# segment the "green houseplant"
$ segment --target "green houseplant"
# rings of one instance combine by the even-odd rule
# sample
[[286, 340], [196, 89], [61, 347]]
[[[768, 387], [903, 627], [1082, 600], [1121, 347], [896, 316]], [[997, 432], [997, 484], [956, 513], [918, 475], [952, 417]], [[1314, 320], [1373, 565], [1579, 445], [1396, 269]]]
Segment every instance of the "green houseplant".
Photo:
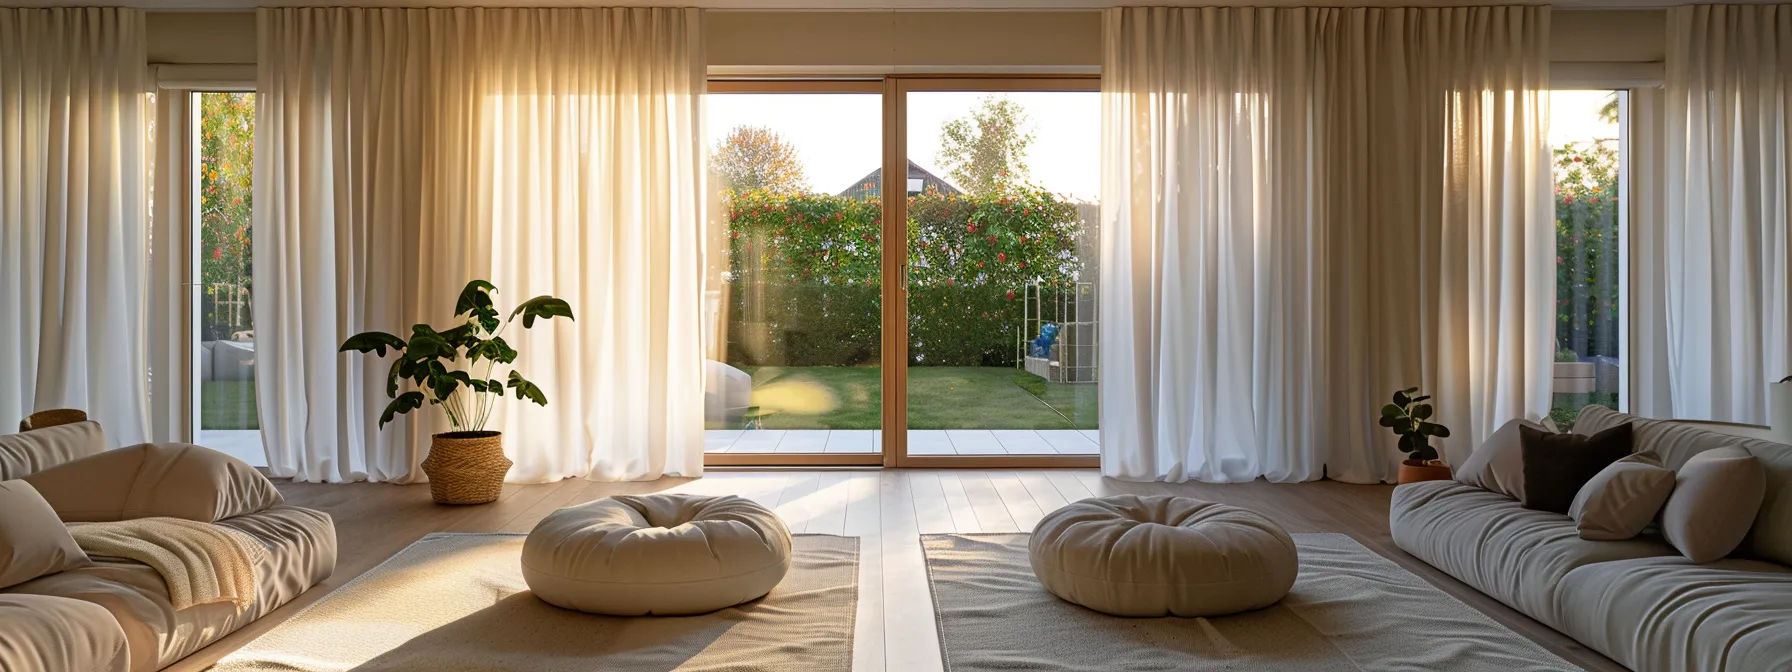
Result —
[[1433, 397], [1420, 394], [1417, 386], [1395, 392], [1391, 403], [1382, 407], [1379, 422], [1380, 426], [1388, 428], [1399, 437], [1398, 448], [1409, 456], [1402, 464], [1397, 479], [1400, 484], [1432, 480], [1448, 480], [1451, 476], [1450, 466], [1440, 459], [1437, 449], [1430, 445], [1431, 438], [1446, 438], [1450, 436], [1449, 428], [1432, 421], [1435, 410], [1432, 404], [1426, 403]]
[[[497, 288], [485, 280], [469, 281], [458, 297], [454, 317], [464, 320], [450, 329], [439, 331], [426, 324], [413, 325], [409, 341], [389, 333], [372, 331], [354, 335], [344, 342], [338, 351], [396, 355], [387, 376], [387, 394], [392, 399], [380, 417], [380, 428], [398, 416], [428, 405], [441, 407], [450, 422], [451, 431], [433, 435], [430, 453], [421, 466], [430, 478], [432, 495], [439, 504], [476, 504], [494, 501], [500, 493], [504, 476], [512, 463], [503, 454], [501, 433], [485, 429], [497, 402], [510, 390], [517, 399], [526, 399], [545, 407], [548, 401], [543, 391], [512, 368], [504, 380], [495, 377], [497, 368], [513, 364], [519, 353], [502, 338], [503, 332], [520, 317], [524, 329], [531, 328], [537, 319], [574, 318], [569, 303], [545, 294], [523, 302], [502, 319], [492, 300]], [[412, 389], [401, 392], [407, 381]]]

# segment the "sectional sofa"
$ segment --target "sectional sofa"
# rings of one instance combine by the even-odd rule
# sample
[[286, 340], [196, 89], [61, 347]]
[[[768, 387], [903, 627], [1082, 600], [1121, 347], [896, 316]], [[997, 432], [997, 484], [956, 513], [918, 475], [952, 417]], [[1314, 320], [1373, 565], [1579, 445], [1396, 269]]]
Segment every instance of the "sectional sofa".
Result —
[[[91, 563], [0, 589], [0, 669], [22, 672], [80, 670], [104, 670], [108, 672], [148, 672], [160, 670], [273, 611], [331, 575], [336, 561], [336, 539], [332, 519], [322, 512], [279, 504], [276, 490], [271, 501], [254, 511], [207, 523], [244, 532], [266, 550], [255, 564], [255, 599], [242, 609], [231, 603], [202, 604], [182, 610], [175, 609], [165, 579], [147, 564], [105, 557], [90, 557]], [[0, 483], [23, 479], [59, 466], [71, 467], [106, 450], [105, 434], [96, 423], [82, 422], [0, 437]], [[262, 477], [247, 466], [221, 455], [207, 455], [212, 461], [230, 460], [256, 480]], [[145, 483], [173, 480], [163, 473], [136, 479], [133, 490]], [[132, 501], [155, 500], [159, 493], [131, 492]]]
[[1716, 432], [1696, 424], [1643, 418], [1589, 406], [1572, 427], [1575, 433], [1591, 435], [1625, 422], [1633, 423], [1633, 451], [1656, 451], [1669, 469], [1677, 469], [1695, 454], [1724, 446], [1744, 448], [1766, 469], [1767, 491], [1747, 539], [1729, 558], [1697, 565], [1652, 533], [1622, 541], [1583, 541], [1569, 516], [1528, 509], [1503, 494], [1450, 480], [1400, 485], [1393, 495], [1390, 524], [1395, 543], [1406, 551], [1471, 586], [1639, 672], [1773, 671], [1792, 670], [1792, 545], [1792, 446]]

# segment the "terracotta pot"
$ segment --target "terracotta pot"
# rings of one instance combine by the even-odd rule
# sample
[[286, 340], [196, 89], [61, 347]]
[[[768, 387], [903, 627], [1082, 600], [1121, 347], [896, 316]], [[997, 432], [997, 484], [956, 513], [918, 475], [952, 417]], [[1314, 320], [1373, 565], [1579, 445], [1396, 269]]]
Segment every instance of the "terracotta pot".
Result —
[[492, 502], [499, 498], [505, 476], [512, 463], [504, 454], [501, 433], [493, 431], [450, 432], [433, 435], [429, 454], [421, 466], [428, 476], [432, 497], [437, 504], [480, 504]]
[[1410, 459], [1402, 462], [1398, 472], [1397, 481], [1400, 484], [1414, 483], [1427, 481], [1448, 480], [1452, 477], [1451, 467], [1446, 464], [1428, 464], [1419, 460]]

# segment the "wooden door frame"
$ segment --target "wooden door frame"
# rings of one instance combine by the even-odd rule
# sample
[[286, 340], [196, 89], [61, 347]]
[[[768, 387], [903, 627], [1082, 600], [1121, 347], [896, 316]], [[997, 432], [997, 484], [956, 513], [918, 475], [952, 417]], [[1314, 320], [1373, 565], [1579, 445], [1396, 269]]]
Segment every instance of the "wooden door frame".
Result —
[[1090, 468], [1099, 466], [1099, 455], [908, 455], [908, 297], [906, 284], [907, 244], [907, 94], [916, 91], [1100, 91], [1099, 75], [1027, 75], [903, 74], [871, 78], [815, 79], [711, 79], [707, 86], [710, 93], [880, 93], [882, 97], [882, 272], [880, 368], [882, 387], [880, 453], [706, 453], [705, 466], [805, 467], [818, 466], [875, 466], [909, 468], [1025, 469], [1046, 468]]
[[[907, 134], [907, 95], [912, 92], [931, 91], [1009, 92], [1014, 91], [1100, 91], [1099, 75], [919, 75], [887, 76], [885, 100], [886, 118], [895, 128], [886, 128], [884, 257], [885, 261], [885, 354], [884, 426], [904, 431], [884, 431], [884, 466], [906, 468], [1098, 468], [1100, 459], [1098, 455], [909, 455], [907, 451], [908, 415], [908, 294], [902, 271], [907, 261], [907, 200], [906, 196]], [[900, 192], [891, 192], [892, 176], [901, 174]], [[889, 198], [891, 193], [900, 193], [903, 197]]]

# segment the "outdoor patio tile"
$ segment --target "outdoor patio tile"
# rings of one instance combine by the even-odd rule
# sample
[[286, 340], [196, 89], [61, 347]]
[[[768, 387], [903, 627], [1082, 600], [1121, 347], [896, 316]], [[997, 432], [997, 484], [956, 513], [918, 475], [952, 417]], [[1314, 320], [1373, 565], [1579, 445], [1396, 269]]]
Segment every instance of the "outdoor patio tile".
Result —
[[1076, 430], [1038, 430], [1038, 434], [1058, 452], [1065, 454], [1100, 454], [1099, 446]]
[[1037, 455], [1045, 455], [1056, 454], [1060, 452], [1049, 443], [1034, 430], [994, 430], [990, 433], [1002, 444], [1006, 452], [1010, 454]]
[[830, 432], [829, 430], [787, 430], [783, 439], [776, 447], [776, 453], [820, 453], [824, 452]]
[[732, 445], [736, 442], [744, 430], [705, 430], [705, 453], [714, 453], [727, 452]]
[[908, 454], [913, 455], [951, 455], [956, 453], [952, 443], [945, 430], [908, 430]]
[[1004, 454], [1008, 452], [1001, 443], [990, 430], [947, 430], [947, 434], [957, 454], [964, 455], [995, 455]]
[[727, 452], [734, 453], [769, 453], [776, 452], [777, 447], [784, 437], [786, 430], [746, 430]]
[[877, 430], [832, 430], [829, 434], [824, 453], [879, 453], [881, 449], [881, 432]]

